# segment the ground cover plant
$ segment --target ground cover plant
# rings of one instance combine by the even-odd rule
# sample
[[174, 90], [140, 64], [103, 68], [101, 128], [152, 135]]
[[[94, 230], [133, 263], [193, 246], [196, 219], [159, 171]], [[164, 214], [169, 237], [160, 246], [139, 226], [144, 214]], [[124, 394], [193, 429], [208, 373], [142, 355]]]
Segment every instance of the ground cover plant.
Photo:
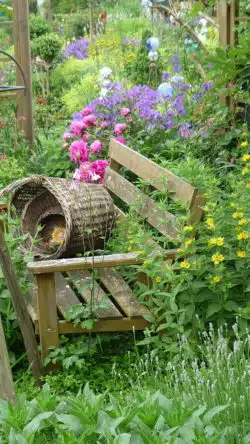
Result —
[[[18, 398], [16, 407], [0, 399], [0, 441], [4, 443], [72, 443], [76, 442], [99, 443], [250, 443], [249, 368], [250, 221], [249, 82], [249, 30], [244, 24], [239, 26], [239, 45], [226, 51], [219, 47], [217, 29], [210, 23], [204, 36], [204, 27], [199, 20], [199, 13], [211, 13], [210, 8], [198, 3], [181, 15], [187, 26], [180, 26], [169, 19], [129, 0], [116, 2], [108, 0], [90, 5], [94, 8], [94, 40], [89, 34], [89, 11], [85, 3], [57, 0], [51, 3], [54, 19], [52, 24], [36, 13], [31, 15], [30, 24], [36, 139], [31, 150], [20, 127], [21, 120], [15, 119], [15, 103], [1, 101], [0, 136], [0, 188], [15, 180], [33, 174], [71, 178], [73, 188], [79, 182], [102, 184], [108, 163], [107, 152], [111, 137], [134, 149], [198, 188], [205, 201], [203, 221], [198, 226], [189, 223], [188, 209], [178, 201], [173, 203], [167, 190], [157, 191], [122, 168], [121, 174], [141, 190], [147, 190], [157, 205], [157, 211], [171, 211], [180, 218], [178, 239], [173, 241], [151, 229], [138, 214], [139, 201], [132, 206], [124, 222], [117, 225], [102, 254], [136, 252], [143, 260], [143, 267], [124, 267], [119, 270], [132, 287], [137, 298], [150, 309], [150, 326], [141, 334], [90, 335], [62, 338], [60, 349], [52, 349], [46, 363], [60, 363], [60, 371], [42, 378], [43, 389], [36, 386], [30, 374], [14, 310], [4, 277], [0, 273], [0, 307]], [[29, 257], [21, 255], [21, 245], [24, 241], [18, 219], [10, 227], [6, 237], [23, 293], [28, 293], [31, 285], [26, 270], [26, 262], [31, 260], [32, 248]], [[165, 248], [178, 248], [177, 259], [166, 267], [164, 258], [147, 245], [149, 237]], [[14, 82], [15, 71], [0, 64], [0, 77], [4, 84]], [[1, 27], [1, 39], [6, 49], [12, 52], [11, 29]], [[136, 274], [142, 269], [151, 285], [139, 284]], [[235, 101], [235, 108], [226, 106], [221, 99], [225, 95]], [[189, 32], [188, 26], [202, 39], [199, 44]], [[247, 6], [241, 4], [241, 15], [247, 14]], [[49, 2], [43, 5], [48, 12]]]

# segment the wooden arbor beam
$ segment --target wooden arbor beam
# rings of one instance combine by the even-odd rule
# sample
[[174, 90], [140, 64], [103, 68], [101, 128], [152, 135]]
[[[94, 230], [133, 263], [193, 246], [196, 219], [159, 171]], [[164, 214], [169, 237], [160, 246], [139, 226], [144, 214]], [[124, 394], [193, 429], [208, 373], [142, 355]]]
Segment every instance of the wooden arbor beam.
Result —
[[[33, 144], [34, 138], [33, 110], [32, 101], [32, 84], [31, 61], [30, 43], [29, 20], [29, 7], [28, 0], [13, 0], [13, 15], [14, 23], [13, 30], [14, 36], [15, 56], [23, 68], [25, 74], [27, 86], [25, 93], [24, 93], [17, 97], [17, 118], [25, 117], [25, 120], [19, 120], [20, 126], [24, 131], [27, 138], [31, 144]], [[17, 85], [22, 85], [23, 81], [21, 73], [17, 69], [16, 79]]]
[[2, 325], [1, 316], [0, 317], [0, 399], [2, 398], [14, 403], [16, 399], [13, 381], [11, 369], [9, 361], [8, 353], [6, 344]]

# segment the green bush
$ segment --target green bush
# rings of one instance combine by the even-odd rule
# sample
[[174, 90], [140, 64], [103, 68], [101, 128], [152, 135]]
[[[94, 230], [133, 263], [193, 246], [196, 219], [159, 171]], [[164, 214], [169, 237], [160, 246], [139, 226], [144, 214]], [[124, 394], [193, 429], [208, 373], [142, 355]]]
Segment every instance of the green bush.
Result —
[[50, 32], [51, 32], [51, 27], [49, 24], [42, 16], [31, 14], [30, 17], [30, 36], [31, 40], [35, 39]]
[[69, 113], [73, 113], [81, 109], [97, 96], [99, 88], [98, 81], [98, 75], [88, 74], [82, 79], [80, 83], [76, 85], [68, 92], [64, 95], [62, 99]]
[[46, 34], [39, 37], [34, 40], [33, 41], [31, 45], [32, 56], [35, 57], [37, 56], [49, 64], [52, 64], [59, 56], [61, 51], [62, 43], [59, 37], [54, 33], [49, 33], [51, 34]]
[[13, 157], [8, 157], [0, 160], [0, 189], [5, 186], [12, 182], [25, 176], [25, 172], [18, 161], [18, 160]]
[[89, 59], [82, 60], [74, 59], [70, 59], [66, 60], [64, 64], [57, 66], [51, 74], [51, 88], [54, 94], [57, 96], [62, 94], [63, 90], [67, 88], [69, 90], [77, 82], [79, 83], [83, 77], [91, 73], [97, 73], [97, 68], [96, 64], [94, 60], [89, 58]]

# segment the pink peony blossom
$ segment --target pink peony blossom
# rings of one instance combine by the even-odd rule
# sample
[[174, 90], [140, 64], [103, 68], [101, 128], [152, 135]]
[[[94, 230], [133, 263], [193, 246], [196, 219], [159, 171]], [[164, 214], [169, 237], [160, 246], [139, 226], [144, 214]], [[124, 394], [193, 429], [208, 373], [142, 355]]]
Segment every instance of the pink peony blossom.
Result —
[[70, 153], [70, 157], [72, 161], [76, 163], [80, 163], [88, 160], [88, 156], [87, 145], [85, 142], [80, 140], [81, 141], [75, 141], [71, 144], [69, 149]]
[[120, 135], [124, 132], [127, 127], [127, 125], [125, 124], [116, 124], [114, 130], [115, 134], [119, 136]]
[[85, 125], [88, 127], [91, 127], [95, 125], [97, 118], [92, 114], [85, 116], [83, 120]]
[[131, 113], [130, 109], [128, 108], [124, 108], [126, 107], [122, 108], [121, 109], [120, 111], [122, 116], [125, 117]]
[[104, 129], [108, 128], [109, 125], [107, 121], [103, 120], [105, 121], [100, 122], [99, 127]]
[[116, 141], [124, 145], [128, 145], [127, 144], [126, 140], [122, 137], [119, 137], [115, 138]]
[[72, 121], [70, 130], [71, 129], [73, 131], [74, 135], [79, 136], [84, 132], [87, 128], [86, 124], [82, 121]]
[[106, 160], [97, 160], [92, 163], [91, 168], [92, 172], [100, 176], [100, 183], [103, 183], [104, 175], [105, 175], [105, 171], [109, 164], [110, 163]]
[[65, 142], [69, 139], [71, 139], [75, 136], [71, 133], [69, 132], [67, 132], [63, 134], [62, 140]]
[[82, 139], [84, 142], [88, 142], [90, 140], [90, 136], [86, 133], [82, 135]]
[[97, 153], [98, 153], [102, 150], [103, 146], [103, 143], [101, 141], [97, 140], [91, 144], [90, 147], [90, 151]]
[[86, 107], [81, 111], [81, 115], [84, 117], [87, 116], [92, 113], [92, 109], [90, 107]]

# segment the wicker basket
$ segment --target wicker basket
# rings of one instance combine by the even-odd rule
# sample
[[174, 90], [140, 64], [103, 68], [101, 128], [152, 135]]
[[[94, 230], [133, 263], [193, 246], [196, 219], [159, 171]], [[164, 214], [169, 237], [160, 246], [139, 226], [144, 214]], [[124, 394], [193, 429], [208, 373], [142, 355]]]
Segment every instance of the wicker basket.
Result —
[[[105, 188], [101, 185], [80, 183], [72, 185], [72, 181], [67, 179], [49, 178], [41, 176], [34, 176], [15, 182], [2, 191], [11, 194], [10, 207], [12, 209], [11, 213], [22, 220], [22, 232], [38, 239], [32, 247], [36, 260], [53, 259], [61, 257], [68, 257], [74, 254], [102, 248], [105, 239], [109, 237], [117, 215], [113, 201]], [[58, 229], [64, 235], [60, 243], [55, 242], [51, 244], [53, 233]], [[27, 237], [23, 248], [27, 250], [31, 248], [31, 239]]]

